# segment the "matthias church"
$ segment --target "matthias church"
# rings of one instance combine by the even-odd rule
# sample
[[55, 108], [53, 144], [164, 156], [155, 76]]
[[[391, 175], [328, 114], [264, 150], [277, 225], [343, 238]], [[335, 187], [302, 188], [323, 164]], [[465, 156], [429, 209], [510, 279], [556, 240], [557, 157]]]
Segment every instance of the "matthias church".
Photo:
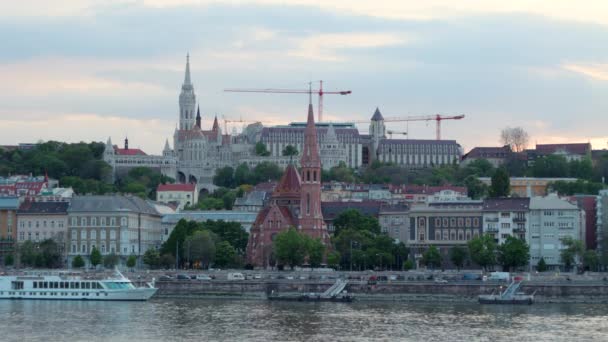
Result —
[[[201, 127], [201, 114], [191, 77], [189, 57], [187, 56], [184, 79], [179, 97], [179, 120], [173, 135], [173, 149], [169, 143], [169, 138], [165, 142], [162, 155], [148, 155], [142, 150], [129, 148], [126, 138], [123, 147], [112, 144], [111, 138], [108, 138], [103, 159], [112, 166], [114, 177], [128, 172], [131, 168], [142, 166], [153, 168], [181, 183], [196, 183], [199, 190], [213, 191], [215, 187], [212, 181], [216, 169], [228, 166], [235, 168], [245, 162], [252, 168], [263, 162], [275, 163], [285, 169], [292, 159], [298, 164], [300, 158], [283, 157], [282, 150], [290, 144], [301, 154], [305, 146], [305, 136], [306, 122], [294, 122], [284, 125], [265, 127], [259, 122], [245, 126], [240, 134], [223, 131], [216, 116], [211, 127]], [[335, 123], [315, 122], [320, 160], [323, 169], [329, 169], [342, 163], [353, 168], [365, 166], [374, 160], [393, 163], [409, 168], [417, 168], [451, 163], [462, 155], [461, 147], [453, 140], [427, 140], [387, 139], [383, 116], [377, 108], [370, 121], [369, 134], [361, 134], [353, 122]], [[270, 153], [267, 157], [255, 154], [255, 144], [261, 141]]]

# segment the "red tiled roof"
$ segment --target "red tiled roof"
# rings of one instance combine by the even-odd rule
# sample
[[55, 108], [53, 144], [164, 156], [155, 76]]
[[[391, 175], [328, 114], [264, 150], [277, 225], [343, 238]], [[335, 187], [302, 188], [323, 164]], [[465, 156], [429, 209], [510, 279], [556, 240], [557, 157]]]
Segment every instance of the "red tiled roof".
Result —
[[157, 188], [157, 192], [160, 191], [186, 191], [191, 192], [195, 191], [196, 187], [195, 184], [159, 184]]
[[536, 152], [543, 154], [551, 154], [557, 151], [562, 150], [568, 153], [573, 154], [585, 155], [591, 151], [591, 147], [590, 143], [570, 143], [566, 144], [536, 144]]
[[301, 182], [300, 176], [294, 165], [290, 164], [286, 169], [279, 183], [275, 188], [273, 195], [273, 197], [293, 196], [298, 197], [300, 196]]
[[115, 153], [119, 155], [148, 155], [140, 149], [125, 149], [115, 148]]
[[511, 154], [511, 150], [509, 146], [504, 146], [502, 147], [476, 147], [471, 150], [465, 155], [464, 154], [463, 159], [470, 158], [506, 158]]
[[455, 186], [451, 185], [436, 186], [416, 185], [399, 185], [401, 186], [390, 185], [390, 193], [415, 194], [434, 194], [439, 192], [443, 190], [451, 190], [463, 194], [467, 193], [466, 187]]

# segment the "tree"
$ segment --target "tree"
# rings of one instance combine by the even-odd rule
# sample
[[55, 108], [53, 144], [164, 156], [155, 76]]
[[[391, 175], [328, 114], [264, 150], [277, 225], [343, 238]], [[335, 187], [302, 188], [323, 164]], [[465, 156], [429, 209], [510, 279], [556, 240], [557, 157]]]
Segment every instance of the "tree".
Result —
[[403, 269], [403, 264], [408, 258], [409, 252], [410, 252], [408, 247], [402, 242], [397, 243], [393, 244], [392, 249], [392, 253], [394, 257], [396, 264], [395, 262], [395, 267], [398, 271]]
[[166, 269], [170, 269], [170, 268], [174, 267], [176, 262], [175, 257], [173, 257], [173, 255], [166, 253], [161, 256], [159, 261], [160, 265]]
[[536, 269], [539, 272], [543, 272], [547, 271], [548, 267], [543, 257], [541, 257], [537, 264]]
[[327, 262], [328, 266], [335, 269], [336, 268], [337, 268], [340, 262], [341, 257], [339, 252], [335, 251], [331, 251], [327, 256]]
[[200, 264], [201, 267], [205, 269], [209, 267], [214, 261], [216, 253], [215, 241], [217, 238], [214, 234], [207, 230], [203, 230], [195, 232], [185, 240], [186, 254], [184, 256], [190, 260], [192, 264]]
[[273, 242], [274, 252], [279, 263], [288, 265], [293, 269], [294, 267], [303, 263], [307, 253], [307, 243], [305, 238], [294, 228], [289, 228], [289, 229], [277, 234]]
[[415, 266], [412, 260], [408, 259], [408, 261], [407, 259], [403, 265], [403, 269], [406, 271], [410, 271], [408, 270], [414, 269]]
[[568, 236], [561, 239], [563, 247], [560, 253], [560, 257], [563, 264], [566, 270], [570, 270], [572, 266], [575, 266], [582, 257], [584, 252], [584, 246], [581, 240], [576, 240], [569, 236]]
[[137, 261], [137, 257], [135, 255], [131, 255], [127, 258], [126, 265], [129, 268], [134, 268], [136, 265]]
[[213, 183], [218, 186], [222, 187], [231, 188], [235, 186], [234, 177], [234, 170], [231, 166], [226, 166], [215, 170], [215, 175], [213, 178]]
[[462, 268], [466, 260], [467, 256], [467, 250], [464, 248], [459, 246], [455, 246], [450, 249], [450, 251], [449, 256], [452, 263], [457, 267], [458, 271]]
[[290, 158], [291, 161], [293, 157], [298, 155], [298, 151], [297, 148], [292, 145], [287, 145], [282, 151], [282, 155], [285, 156], [289, 156]]
[[77, 255], [72, 261], [72, 267], [75, 268], [81, 268], [85, 266], [85, 262], [83, 258], [79, 255]]
[[442, 258], [440, 253], [438, 249], [433, 245], [432, 245], [423, 253], [422, 262], [423, 264], [432, 269], [434, 269], [437, 267], [441, 266]]
[[505, 127], [501, 132], [500, 142], [504, 145], [509, 145], [513, 151], [517, 152], [521, 152], [527, 147], [529, 140], [529, 136], [527, 132], [521, 127]]
[[266, 145], [262, 142], [260, 141], [256, 143], [255, 148], [255, 154], [259, 156], [269, 156], [270, 154], [270, 153], [267, 149]]
[[470, 254], [471, 259], [485, 270], [486, 270], [496, 264], [496, 243], [491, 235], [487, 234], [482, 235], [474, 238], [468, 242], [469, 256]]
[[160, 256], [158, 251], [154, 248], [150, 248], [144, 253], [143, 258], [143, 263], [147, 265], [152, 269], [153, 269], [159, 266], [160, 260]]
[[229, 242], [225, 241], [221, 241], [216, 245], [215, 260], [214, 264], [218, 267], [224, 267], [233, 265], [235, 262], [237, 254], [235, 249]]
[[498, 263], [502, 265], [503, 270], [511, 271], [511, 269], [527, 265], [529, 261], [529, 248], [528, 244], [524, 241], [520, 239], [510, 236], [508, 236], [503, 244], [498, 246]]
[[570, 169], [568, 160], [564, 156], [558, 155], [548, 155], [542, 157], [536, 158], [532, 167], [532, 175], [535, 177], [568, 177], [569, 175]]
[[119, 260], [119, 256], [114, 253], [110, 253], [103, 258], [103, 263], [105, 268], [113, 268], [118, 264]]
[[308, 261], [312, 268], [319, 267], [323, 261], [324, 256], [326, 247], [321, 241], [320, 239], [314, 239], [306, 236], [306, 249], [308, 257]]
[[102, 256], [99, 250], [95, 247], [93, 247], [90, 254], [89, 259], [90, 257], [90, 262], [93, 267], [97, 267], [97, 265], [101, 264], [102, 260]]
[[35, 264], [36, 256], [37, 254], [36, 247], [32, 241], [28, 240], [27, 240], [19, 246], [20, 257], [20, 261], [22, 265], [27, 266], [34, 266]]
[[582, 258], [583, 260], [584, 269], [586, 269], [590, 271], [597, 271], [599, 263], [599, 257], [598, 253], [592, 250], [586, 250], [583, 254]]
[[479, 199], [485, 197], [488, 191], [488, 186], [479, 180], [478, 176], [472, 175], [468, 175], [464, 180], [464, 184], [467, 188], [467, 195], [473, 199]]
[[510, 193], [510, 181], [509, 176], [505, 169], [501, 167], [497, 169], [491, 179], [491, 185], [489, 191], [489, 195], [492, 197], [508, 197]]
[[4, 265], [7, 266], [13, 266], [14, 262], [14, 258], [12, 254], [8, 254], [4, 259]]
[[353, 229], [361, 231], [366, 231], [370, 232], [374, 234], [379, 234], [381, 230], [380, 224], [376, 218], [370, 215], [364, 215], [356, 209], [347, 209], [340, 214], [335, 218], [333, 222], [335, 229], [335, 234], [338, 235], [342, 229]]

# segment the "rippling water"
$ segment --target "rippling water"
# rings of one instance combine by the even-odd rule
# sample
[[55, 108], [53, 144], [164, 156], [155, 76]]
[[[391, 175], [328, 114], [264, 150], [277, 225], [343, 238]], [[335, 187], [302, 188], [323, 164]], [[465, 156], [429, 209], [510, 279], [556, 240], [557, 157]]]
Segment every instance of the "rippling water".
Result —
[[0, 301], [0, 341], [191, 341], [366, 341], [370, 340], [395, 341], [608, 341], [608, 307], [604, 305], [570, 305], [539, 304], [528, 306], [482, 306], [474, 304], [394, 303], [292, 303], [286, 302], [158, 299], [146, 302]]

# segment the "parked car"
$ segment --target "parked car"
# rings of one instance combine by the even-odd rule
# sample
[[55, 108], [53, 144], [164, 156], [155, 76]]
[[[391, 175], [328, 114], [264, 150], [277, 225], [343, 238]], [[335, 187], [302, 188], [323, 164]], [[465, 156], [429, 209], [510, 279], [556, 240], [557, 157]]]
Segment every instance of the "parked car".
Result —
[[492, 281], [507, 281], [507, 283], [510, 279], [510, 273], [508, 272], [492, 272], [488, 278], [487, 279], [487, 280]]
[[435, 278], [434, 281], [436, 283], [447, 283], [449, 282], [445, 279], [441, 278]]
[[191, 277], [185, 274], [178, 274], [176, 277], [177, 280], [191, 280]]
[[196, 275], [191, 279], [202, 280], [212, 280], [212, 278], [208, 275], [202, 274], [198, 274], [200, 275]]
[[262, 279], [262, 275], [260, 274], [256, 274], [252, 277], [255, 279]]
[[232, 273], [228, 273], [227, 278], [227, 280], [232, 281], [236, 281], [245, 280], [245, 278], [243, 274], [238, 272], [234, 272]]
[[171, 276], [167, 275], [161, 275], [158, 280], [159, 281], [170, 281], [174, 279]]
[[471, 273], [465, 273], [462, 278], [462, 280], [480, 280], [482, 279], [480, 275]]

